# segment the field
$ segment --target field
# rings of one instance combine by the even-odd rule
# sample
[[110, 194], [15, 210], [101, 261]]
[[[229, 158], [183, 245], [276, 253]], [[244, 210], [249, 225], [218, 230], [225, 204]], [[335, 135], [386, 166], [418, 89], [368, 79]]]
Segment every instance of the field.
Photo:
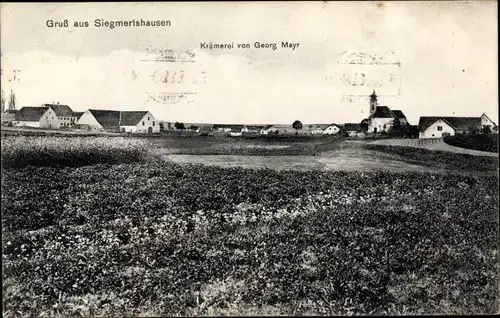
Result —
[[[105, 164], [49, 167], [44, 160], [35, 161], [38, 166], [12, 165], [2, 168], [2, 221], [4, 316], [88, 316], [207, 315], [392, 314], [490, 314], [498, 311], [498, 251], [499, 229], [498, 174], [493, 172], [480, 176], [451, 173], [370, 171], [305, 171], [231, 168], [164, 162], [155, 156], [129, 157], [122, 155]], [[72, 157], [74, 152], [81, 154], [81, 147], [68, 146], [69, 140], [58, 139], [59, 143], [47, 143], [46, 148], [24, 148], [14, 141], [2, 145], [2, 163], [5, 149], [13, 157], [18, 153], [62, 155]], [[90, 149], [130, 149], [126, 142], [119, 145], [109, 138]], [[91, 139], [79, 142], [84, 148], [96, 143]], [[493, 168], [476, 163], [477, 170]], [[444, 153], [433, 160], [447, 160]]]
[[497, 134], [479, 134], [477, 135], [465, 135], [449, 136], [444, 138], [444, 142], [450, 145], [474, 150], [494, 152], [498, 153], [499, 138]]

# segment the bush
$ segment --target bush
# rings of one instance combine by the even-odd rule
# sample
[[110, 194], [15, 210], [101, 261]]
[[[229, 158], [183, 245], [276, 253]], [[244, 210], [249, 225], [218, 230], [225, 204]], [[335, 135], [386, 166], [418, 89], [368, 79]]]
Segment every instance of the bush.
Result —
[[14, 137], [2, 137], [1, 151], [2, 167], [7, 168], [18, 168], [28, 166], [59, 166], [57, 167], [89, 165], [103, 163], [124, 163], [141, 162], [148, 158], [149, 152], [147, 144], [139, 141], [126, 138], [112, 137], [42, 137], [35, 137], [18, 136]]

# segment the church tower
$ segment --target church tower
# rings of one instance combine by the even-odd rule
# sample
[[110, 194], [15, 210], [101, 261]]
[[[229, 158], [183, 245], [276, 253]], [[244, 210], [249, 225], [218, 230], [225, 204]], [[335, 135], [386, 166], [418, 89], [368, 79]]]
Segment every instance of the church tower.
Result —
[[373, 93], [370, 96], [370, 115], [371, 115], [376, 111], [377, 103], [377, 96], [374, 90], [373, 89]]

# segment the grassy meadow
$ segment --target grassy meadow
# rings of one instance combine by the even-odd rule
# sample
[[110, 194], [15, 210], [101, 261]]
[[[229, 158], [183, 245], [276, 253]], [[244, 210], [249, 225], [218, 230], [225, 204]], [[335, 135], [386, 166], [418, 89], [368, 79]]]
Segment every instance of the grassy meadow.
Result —
[[45, 316], [252, 315], [316, 315], [491, 314], [498, 311], [499, 262], [498, 177], [416, 172], [275, 171], [173, 164], [159, 160], [147, 151], [153, 147], [146, 142], [125, 140], [114, 137], [66, 139], [30, 139], [2, 140], [2, 211], [3, 309], [5, 317]]

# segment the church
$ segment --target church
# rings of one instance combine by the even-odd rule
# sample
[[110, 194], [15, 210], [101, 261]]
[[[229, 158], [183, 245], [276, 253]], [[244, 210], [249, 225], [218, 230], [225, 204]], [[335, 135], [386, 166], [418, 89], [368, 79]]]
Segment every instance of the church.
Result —
[[369, 123], [368, 126], [368, 133], [379, 133], [383, 131], [387, 132], [393, 125], [395, 120], [398, 119], [401, 125], [406, 125], [408, 122], [404, 113], [400, 110], [392, 110], [387, 106], [380, 106], [379, 107], [376, 94], [374, 90], [370, 97], [370, 115], [368, 119]]

